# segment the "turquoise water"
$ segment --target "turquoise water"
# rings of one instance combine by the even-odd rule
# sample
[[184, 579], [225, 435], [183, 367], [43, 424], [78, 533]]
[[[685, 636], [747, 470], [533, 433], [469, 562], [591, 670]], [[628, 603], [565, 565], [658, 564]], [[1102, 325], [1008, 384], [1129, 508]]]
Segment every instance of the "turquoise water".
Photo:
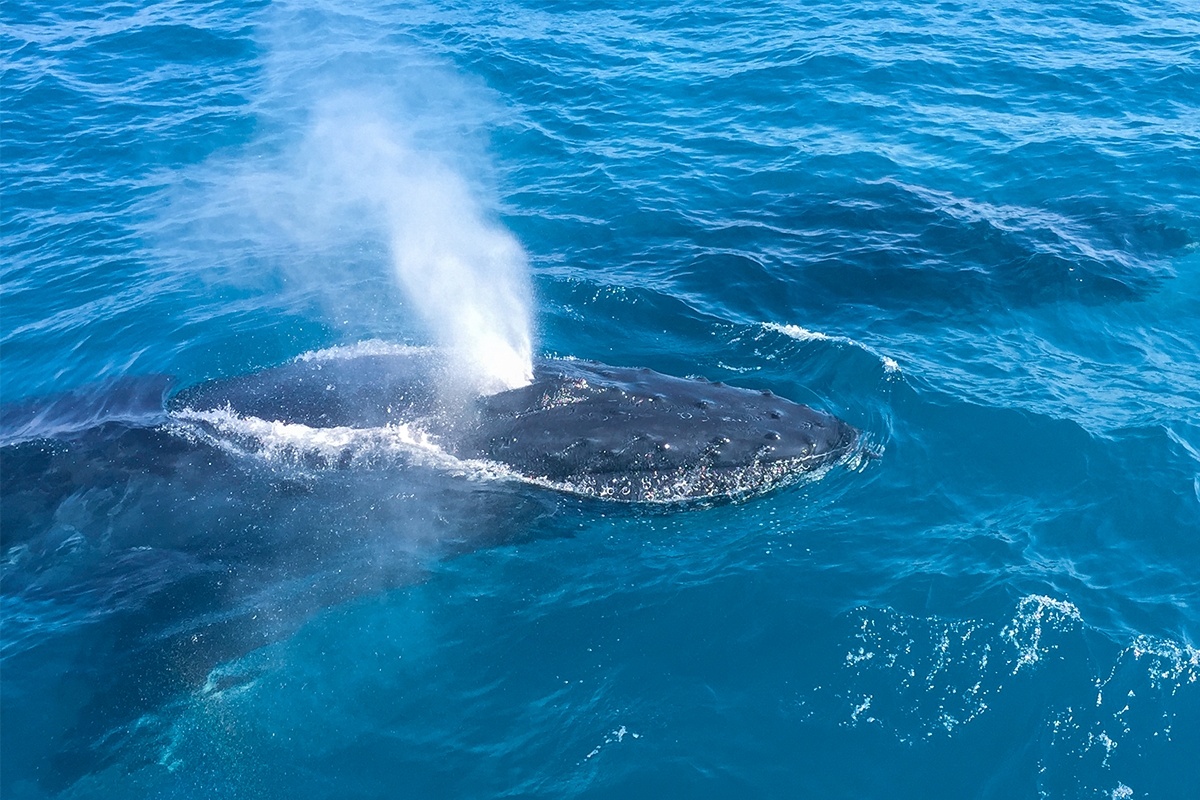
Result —
[[357, 471], [197, 462], [170, 476], [128, 462], [43, 475], [26, 451], [4, 451], [0, 792], [6, 797], [1194, 797], [1200, 719], [1200, 12], [1194, 3], [468, 3], [115, 3], [53, 7], [6, 2], [1, 116], [2, 394], [6, 403], [127, 376], [174, 374], [179, 386], [271, 366], [314, 350], [372, 341], [436, 345], [462, 329], [396, 279], [396, 231], [472, 243], [480, 227], [516, 238], [532, 285], [531, 315], [535, 350], [762, 388], [833, 412], [865, 431], [878, 459], [746, 502], [670, 513], [587, 502], [528, 488]]

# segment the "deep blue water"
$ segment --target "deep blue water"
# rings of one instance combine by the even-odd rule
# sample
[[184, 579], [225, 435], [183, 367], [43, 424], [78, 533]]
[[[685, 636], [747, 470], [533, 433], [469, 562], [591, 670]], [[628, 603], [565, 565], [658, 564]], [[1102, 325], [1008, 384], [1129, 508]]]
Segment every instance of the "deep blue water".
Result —
[[369, 471], [204, 464], [167, 476], [127, 463], [24, 481], [29, 460], [4, 454], [0, 792], [5, 797], [1195, 797], [1200, 712], [1200, 10], [1194, 2], [500, 3], [195, 2], [4, 3], [0, 146], [3, 401], [13, 402], [120, 377], [170, 373], [183, 385], [281, 363], [312, 350], [372, 341], [428, 345], [442, 323], [393, 277], [394, 231], [460, 234], [463, 206], [441, 202], [445, 185], [461, 187], [478, 217], [515, 235], [529, 259], [537, 351], [725, 380], [822, 407], [861, 427], [880, 457], [746, 502], [672, 511], [627, 508], [465, 478], [458, 489]]

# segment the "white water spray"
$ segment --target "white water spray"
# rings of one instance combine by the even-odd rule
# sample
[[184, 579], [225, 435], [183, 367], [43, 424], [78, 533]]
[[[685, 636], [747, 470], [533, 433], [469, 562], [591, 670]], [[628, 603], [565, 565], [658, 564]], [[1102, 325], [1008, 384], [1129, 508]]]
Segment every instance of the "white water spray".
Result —
[[[235, 154], [216, 157], [179, 181], [174, 203], [152, 234], [161, 242], [159, 257], [203, 268], [204, 274], [263, 291], [263, 305], [273, 293], [286, 311], [308, 311], [313, 305], [352, 335], [425, 338], [446, 356], [447, 393], [491, 393], [524, 385], [532, 379], [532, 298], [527, 257], [517, 239], [496, 220], [483, 176], [489, 171], [482, 153], [461, 132], [486, 126], [476, 109], [487, 105], [442, 69], [419, 74], [424, 93], [447, 98], [441, 105], [416, 100], [394, 87], [372, 92], [346, 90], [345, 78], [314, 88], [299, 80], [295, 95], [325, 98], [289, 109], [273, 127], [286, 132], [279, 140], [264, 139]], [[389, 292], [388, 278], [399, 291]]]
[[404, 290], [451, 355], [469, 374], [477, 377], [479, 390], [490, 392], [526, 385], [532, 378], [532, 351], [528, 265], [523, 249], [507, 230], [486, 220], [460, 177], [443, 169], [434, 168], [411, 176], [404, 196], [389, 203], [391, 243], [395, 272]]
[[447, 356], [448, 393], [489, 393], [526, 384], [532, 377], [532, 296], [527, 257], [514, 236], [497, 220], [487, 181], [490, 171], [480, 134], [500, 119], [500, 107], [485, 86], [419, 48], [376, 40], [404, 9], [377, 10], [341, 0], [284, 0], [270, 4], [257, 28], [266, 52], [262, 93], [255, 107], [263, 135], [240, 150], [218, 154], [180, 179], [171, 178], [176, 200], [152, 233], [161, 243], [159, 257], [202, 267], [204, 275], [262, 291], [259, 308], [277, 300], [284, 311], [306, 314], [315, 306], [350, 336], [425, 337]]
[[412, 147], [399, 128], [368, 110], [361, 99], [343, 97], [318, 109], [304, 161], [320, 173], [317, 183], [351, 205], [364, 207], [384, 231], [390, 247], [394, 275], [408, 300], [445, 352], [465, 388], [486, 394], [527, 384], [532, 379], [531, 295], [526, 254], [512, 234], [488, 216], [465, 178], [431, 154]]

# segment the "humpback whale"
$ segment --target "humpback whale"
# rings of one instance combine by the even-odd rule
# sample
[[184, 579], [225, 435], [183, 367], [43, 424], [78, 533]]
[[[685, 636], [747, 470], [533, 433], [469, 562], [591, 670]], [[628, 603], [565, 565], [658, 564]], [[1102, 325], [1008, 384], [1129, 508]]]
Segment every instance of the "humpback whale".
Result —
[[845, 458], [859, 442], [859, 431], [836, 417], [764, 391], [573, 359], [538, 359], [529, 385], [485, 396], [453, 391], [454, 379], [436, 352], [413, 348], [384, 353], [342, 354], [337, 349], [251, 374], [207, 381], [171, 394], [169, 379], [158, 377], [118, 381], [104, 391], [67, 395], [48, 405], [5, 408], [0, 419], [0, 443], [32, 438], [67, 439], [111, 429], [163, 429], [180, 440], [162, 450], [174, 450], [188, 441], [315, 466], [423, 461], [461, 469], [465, 465], [497, 475], [583, 496], [630, 502], [664, 502], [747, 497], [799, 478]]
[[453, 371], [439, 352], [400, 348], [342, 348], [308, 355], [281, 366], [178, 388], [161, 376], [122, 378], [48, 399], [0, 406], [0, 528], [4, 533], [0, 588], [7, 609], [5, 667], [8, 675], [38, 676], [47, 618], [53, 620], [51, 641], [105, 643], [79, 657], [88, 667], [67, 677], [61, 716], [51, 723], [43, 780], [55, 791], [106, 763], [110, 752], [155, 719], [153, 711], [186, 692], [220, 691], [223, 679], [212, 668], [290, 633], [323, 608], [415, 582], [430, 559], [516, 540], [573, 535], [581, 511], [682, 507], [754, 496], [835, 465], [862, 449], [856, 429], [830, 415], [761, 391], [578, 360], [539, 359], [530, 385], [484, 397], [456, 389]]
[[259, 448], [273, 432], [292, 440], [286, 449], [294, 456], [304, 456], [302, 440], [338, 442], [337, 459], [358, 459], [401, 436], [411, 444], [452, 459], [500, 466], [504, 475], [581, 495], [630, 502], [664, 502], [754, 495], [839, 461], [855, 448], [859, 432], [836, 417], [763, 391], [580, 360], [544, 359], [535, 362], [534, 377], [529, 385], [486, 396], [457, 396], [442, 389], [450, 382], [433, 354], [416, 352], [300, 361], [254, 374], [199, 384], [173, 396], [167, 407], [175, 419], [203, 428], [210, 437], [257, 438]]

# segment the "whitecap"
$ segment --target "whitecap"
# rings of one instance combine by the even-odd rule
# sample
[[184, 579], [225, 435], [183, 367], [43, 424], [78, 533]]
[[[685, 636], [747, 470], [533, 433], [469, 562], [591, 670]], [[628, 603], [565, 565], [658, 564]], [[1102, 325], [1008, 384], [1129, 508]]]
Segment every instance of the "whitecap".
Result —
[[764, 322], [761, 326], [765, 329], [780, 333], [802, 342], [823, 341], [856, 348], [868, 353], [880, 361], [885, 373], [889, 375], [896, 375], [900, 373], [900, 366], [894, 359], [879, 352], [857, 340], [848, 337], [837, 335], [830, 335], [820, 332], [811, 330], [798, 325]]

